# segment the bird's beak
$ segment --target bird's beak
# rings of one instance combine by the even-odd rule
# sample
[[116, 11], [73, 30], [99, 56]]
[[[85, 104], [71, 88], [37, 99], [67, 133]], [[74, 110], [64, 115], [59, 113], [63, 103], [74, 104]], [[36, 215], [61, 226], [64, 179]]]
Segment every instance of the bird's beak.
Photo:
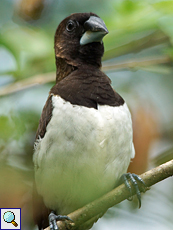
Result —
[[80, 45], [83, 45], [94, 42], [101, 42], [103, 37], [107, 34], [109, 33], [107, 28], [104, 22], [101, 18], [94, 16], [90, 16], [90, 17], [84, 24], [85, 33], [82, 36], [80, 40]]

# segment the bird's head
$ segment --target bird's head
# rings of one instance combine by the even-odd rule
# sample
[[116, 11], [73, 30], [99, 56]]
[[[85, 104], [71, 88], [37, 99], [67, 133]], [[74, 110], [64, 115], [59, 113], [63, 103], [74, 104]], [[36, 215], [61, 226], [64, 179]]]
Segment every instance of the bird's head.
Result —
[[101, 57], [103, 56], [104, 50], [102, 39], [108, 32], [105, 24], [103, 20], [94, 13], [75, 13], [64, 19], [59, 25], [56, 31], [55, 36], [55, 54], [56, 58], [60, 58], [65, 60], [67, 64], [71, 65], [77, 68], [82, 65], [93, 65], [99, 67], [101, 66]]

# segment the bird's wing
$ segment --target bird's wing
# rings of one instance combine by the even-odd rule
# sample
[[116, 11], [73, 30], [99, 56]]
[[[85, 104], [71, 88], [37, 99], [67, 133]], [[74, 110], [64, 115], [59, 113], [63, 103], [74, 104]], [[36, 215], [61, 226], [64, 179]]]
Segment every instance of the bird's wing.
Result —
[[36, 140], [40, 138], [43, 138], [45, 134], [46, 130], [46, 128], [52, 116], [52, 112], [53, 108], [52, 103], [52, 95], [49, 95], [49, 96], [43, 109], [39, 123], [39, 124], [36, 134]]
[[[50, 211], [45, 205], [42, 196], [41, 196], [38, 194], [35, 182], [33, 184], [33, 215], [34, 221], [38, 226], [39, 230], [41, 230], [45, 228], [49, 225], [48, 220], [48, 216], [50, 212]], [[52, 116], [52, 109], [53, 111], [52, 102], [52, 97], [50, 94], [43, 109], [39, 123], [39, 124], [36, 135], [36, 141], [39, 139], [44, 137], [46, 130], [46, 128]]]

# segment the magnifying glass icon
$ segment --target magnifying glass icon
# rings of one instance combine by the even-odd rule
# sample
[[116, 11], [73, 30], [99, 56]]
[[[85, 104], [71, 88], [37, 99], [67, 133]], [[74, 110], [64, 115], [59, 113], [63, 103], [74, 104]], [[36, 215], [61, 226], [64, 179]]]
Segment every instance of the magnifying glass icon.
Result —
[[16, 228], [18, 225], [15, 221], [15, 216], [13, 212], [9, 211], [8, 211], [4, 213], [3, 217], [4, 221], [8, 223], [12, 223]]

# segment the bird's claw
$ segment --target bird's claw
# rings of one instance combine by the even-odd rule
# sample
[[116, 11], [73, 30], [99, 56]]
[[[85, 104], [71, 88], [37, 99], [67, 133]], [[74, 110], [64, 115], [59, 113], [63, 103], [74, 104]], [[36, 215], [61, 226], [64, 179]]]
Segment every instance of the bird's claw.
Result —
[[73, 222], [68, 216], [57, 215], [52, 212], [49, 214], [49, 222], [50, 230], [58, 230], [59, 229], [57, 223], [57, 221], [66, 221], [67, 220]]
[[[122, 180], [129, 191], [131, 195], [131, 196], [127, 199], [131, 201], [133, 197], [132, 194], [132, 185], [135, 191], [135, 195], [136, 193], [139, 204], [139, 209], [141, 206], [141, 193], [139, 188], [141, 187], [144, 191], [146, 188], [146, 186], [143, 180], [137, 175], [133, 173], [132, 174], [130, 173], [126, 173], [122, 175], [121, 180], [121, 182]], [[129, 182], [130, 180], [131, 184]]]

